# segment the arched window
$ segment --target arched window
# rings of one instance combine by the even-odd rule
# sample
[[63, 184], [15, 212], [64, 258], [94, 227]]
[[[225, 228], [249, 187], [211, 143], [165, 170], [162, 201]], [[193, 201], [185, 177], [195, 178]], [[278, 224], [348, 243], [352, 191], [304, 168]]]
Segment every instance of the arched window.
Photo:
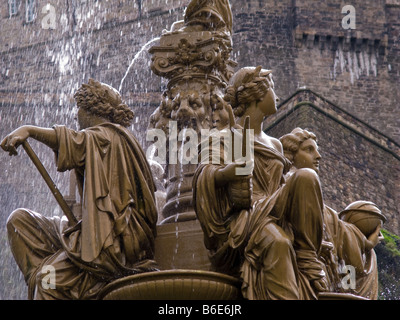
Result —
[[32, 22], [35, 18], [35, 0], [26, 0], [26, 22]]
[[17, 14], [18, 11], [17, 0], [10, 0], [8, 1], [9, 5], [9, 16], [11, 17]]

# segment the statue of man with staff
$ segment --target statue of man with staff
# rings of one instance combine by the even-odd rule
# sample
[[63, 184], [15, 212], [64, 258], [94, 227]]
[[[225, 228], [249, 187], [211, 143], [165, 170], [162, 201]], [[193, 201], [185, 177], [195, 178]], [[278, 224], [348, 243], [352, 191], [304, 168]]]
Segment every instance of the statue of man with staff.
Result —
[[[8, 217], [7, 226], [11, 249], [18, 265], [24, 275], [28, 288], [30, 299], [94, 299], [102, 288], [114, 279], [140, 272], [157, 270], [153, 259], [157, 217], [154, 193], [155, 188], [150, 168], [144, 153], [137, 140], [127, 128], [134, 118], [134, 114], [122, 100], [120, 95], [114, 88], [91, 79], [88, 84], [83, 84], [74, 95], [78, 108], [77, 118], [80, 128], [80, 132], [57, 125], [52, 128], [42, 128], [34, 126], [22, 126], [11, 133], [1, 143], [1, 147], [12, 155], [17, 155], [17, 147], [22, 144], [50, 187], [64, 211], [66, 216], [49, 218], [27, 209], [17, 209]], [[82, 216], [76, 217], [61, 204], [65, 203], [55, 187], [51, 185], [51, 180], [27, 143], [27, 138], [33, 138], [45, 144], [55, 152], [57, 169], [62, 172], [75, 169], [82, 202]], [[55, 287], [41, 285], [49, 265], [54, 269]]]

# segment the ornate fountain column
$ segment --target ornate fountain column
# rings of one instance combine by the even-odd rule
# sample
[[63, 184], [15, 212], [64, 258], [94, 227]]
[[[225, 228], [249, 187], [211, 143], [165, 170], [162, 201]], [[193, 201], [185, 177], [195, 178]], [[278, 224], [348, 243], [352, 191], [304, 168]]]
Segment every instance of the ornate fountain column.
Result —
[[165, 31], [161, 37], [159, 45], [152, 47], [149, 51], [152, 55], [151, 69], [155, 74], [168, 80], [167, 90], [164, 92], [161, 104], [151, 117], [149, 128], [163, 129], [167, 137], [166, 192], [166, 203], [163, 209], [163, 223], [192, 220], [196, 218], [192, 203], [192, 180], [197, 164], [197, 158], [188, 160], [184, 144], [197, 142], [192, 138], [195, 132], [199, 143], [201, 129], [210, 129], [212, 125], [212, 117], [213, 103], [223, 96], [224, 89], [233, 73], [236, 63], [229, 59], [232, 49], [232, 14], [229, 1], [211, 1], [192, 1], [186, 10], [184, 20], [174, 23], [170, 31]]

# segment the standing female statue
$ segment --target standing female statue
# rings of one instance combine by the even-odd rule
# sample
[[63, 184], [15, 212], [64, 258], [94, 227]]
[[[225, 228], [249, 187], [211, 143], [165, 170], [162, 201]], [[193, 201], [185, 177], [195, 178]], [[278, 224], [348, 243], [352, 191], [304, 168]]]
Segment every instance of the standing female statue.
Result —
[[[155, 189], [151, 172], [144, 153], [137, 140], [127, 128], [134, 118], [133, 113], [122, 101], [119, 93], [111, 87], [91, 79], [88, 84], [83, 84], [75, 94], [78, 110], [77, 118], [81, 130], [77, 131], [58, 125], [51, 128], [41, 128], [33, 126], [22, 126], [7, 136], [0, 145], [13, 156], [17, 154], [17, 147], [30, 137], [45, 144], [55, 152], [58, 172], [75, 169], [81, 200], [81, 217], [76, 217], [79, 222], [75, 225], [69, 225], [68, 221], [59, 217], [49, 218], [27, 209], [16, 209], [8, 219], [7, 226], [11, 249], [28, 285], [30, 299], [93, 299], [106, 284], [114, 279], [139, 272], [154, 270], [156, 265], [153, 260], [157, 215], [154, 195]], [[54, 268], [55, 288], [41, 285], [47, 265]]]
[[[196, 212], [204, 232], [205, 244], [210, 253], [210, 258], [216, 271], [240, 276], [243, 281], [242, 292], [246, 299], [317, 299], [317, 292], [327, 290], [323, 263], [318, 258], [318, 253], [321, 247], [323, 228], [323, 207], [321, 189], [317, 174], [311, 169], [300, 169], [285, 183], [284, 174], [290, 169], [290, 162], [284, 157], [281, 142], [265, 134], [262, 130], [262, 124], [265, 117], [276, 112], [276, 98], [271, 72], [260, 68], [249, 67], [241, 69], [233, 76], [227, 89], [225, 98], [229, 103], [236, 117], [236, 124], [242, 127], [248, 115], [250, 119], [250, 128], [254, 130], [254, 168], [252, 174], [246, 177], [236, 175], [236, 169], [244, 165], [224, 162], [225, 140], [218, 146], [221, 157], [221, 164], [200, 163], [196, 171], [194, 182], [194, 203]], [[252, 179], [252, 200], [250, 209], [237, 209], [229, 195], [229, 189], [236, 180]]]

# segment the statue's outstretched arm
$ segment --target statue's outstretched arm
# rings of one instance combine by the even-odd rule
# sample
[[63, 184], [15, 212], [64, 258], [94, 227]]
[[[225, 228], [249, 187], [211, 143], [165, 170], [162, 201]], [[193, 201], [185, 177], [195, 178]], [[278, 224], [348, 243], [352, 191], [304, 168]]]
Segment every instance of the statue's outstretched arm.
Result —
[[17, 152], [18, 145], [20, 145], [30, 137], [43, 143], [50, 147], [52, 150], [58, 149], [58, 143], [56, 133], [54, 129], [50, 128], [43, 128], [29, 125], [25, 125], [15, 130], [5, 137], [1, 143], [1, 146], [4, 151], [9, 152], [10, 156], [19, 154]]

